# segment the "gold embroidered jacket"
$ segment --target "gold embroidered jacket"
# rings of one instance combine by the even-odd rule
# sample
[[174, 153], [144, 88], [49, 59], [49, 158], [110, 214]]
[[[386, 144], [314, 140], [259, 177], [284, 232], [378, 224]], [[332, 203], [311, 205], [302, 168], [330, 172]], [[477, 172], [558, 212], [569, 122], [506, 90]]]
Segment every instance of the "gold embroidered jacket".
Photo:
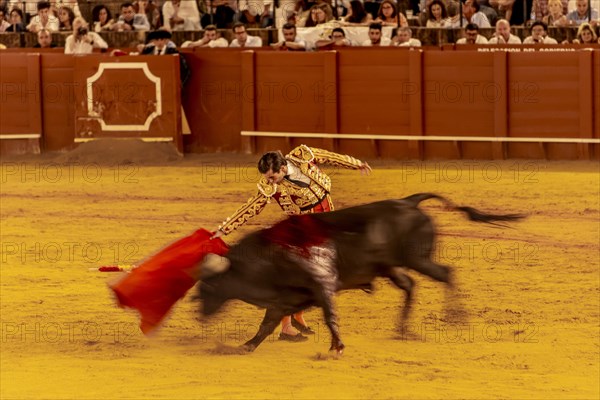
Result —
[[318, 164], [325, 164], [352, 169], [359, 169], [363, 162], [348, 155], [343, 155], [316, 148], [311, 148], [305, 145], [300, 145], [285, 156], [288, 163], [293, 163], [306, 176], [310, 179], [309, 187], [301, 187], [285, 179], [280, 184], [272, 184], [262, 177], [258, 184], [258, 193], [251, 198], [231, 216], [224, 221], [219, 228], [224, 234], [229, 234], [260, 213], [271, 199], [275, 200], [286, 214], [291, 215], [307, 213], [330, 193], [331, 187], [331, 179], [319, 169]]

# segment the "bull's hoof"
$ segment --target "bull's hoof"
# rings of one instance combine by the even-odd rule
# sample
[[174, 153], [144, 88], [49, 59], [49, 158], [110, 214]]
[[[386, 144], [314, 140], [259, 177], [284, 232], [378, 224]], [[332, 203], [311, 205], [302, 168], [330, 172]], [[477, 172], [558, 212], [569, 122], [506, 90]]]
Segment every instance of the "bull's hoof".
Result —
[[256, 346], [248, 344], [245, 344], [239, 347], [241, 351], [243, 351], [249, 353], [253, 352], [256, 348]]
[[332, 345], [330, 348], [330, 352], [334, 352], [339, 356], [341, 356], [342, 355], [345, 348], [345, 346], [344, 344], [340, 342], [340, 343], [336, 345]]
[[281, 332], [278, 339], [282, 341], [299, 342], [303, 342], [308, 340], [308, 337], [305, 336], [300, 333], [296, 335], [292, 335]]

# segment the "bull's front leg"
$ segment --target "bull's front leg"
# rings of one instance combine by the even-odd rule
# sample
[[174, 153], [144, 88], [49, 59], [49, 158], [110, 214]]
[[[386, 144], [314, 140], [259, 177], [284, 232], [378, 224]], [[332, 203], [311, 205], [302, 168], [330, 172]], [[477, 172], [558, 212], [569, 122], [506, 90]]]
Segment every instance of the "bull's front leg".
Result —
[[333, 243], [327, 243], [323, 245], [311, 248], [310, 253], [310, 257], [302, 264], [307, 272], [310, 274], [316, 284], [315, 295], [317, 302], [323, 310], [326, 323], [332, 336], [332, 339], [330, 351], [334, 350], [340, 355], [343, 351], [345, 346], [341, 340], [339, 330], [337, 314], [335, 309], [334, 298], [338, 283], [338, 273], [335, 266], [336, 256], [336, 252]]
[[271, 309], [267, 309], [263, 320], [260, 326], [258, 331], [254, 337], [244, 344], [248, 351], [253, 351], [263, 342], [265, 338], [272, 334], [275, 329], [283, 317], [284, 317], [285, 313], [279, 310]]
[[330, 331], [332, 338], [330, 351], [335, 351], [339, 354], [342, 354], [345, 347], [341, 339], [339, 330], [338, 319], [333, 298], [335, 292], [330, 289], [322, 286], [317, 295], [317, 298], [323, 310], [326, 323]]

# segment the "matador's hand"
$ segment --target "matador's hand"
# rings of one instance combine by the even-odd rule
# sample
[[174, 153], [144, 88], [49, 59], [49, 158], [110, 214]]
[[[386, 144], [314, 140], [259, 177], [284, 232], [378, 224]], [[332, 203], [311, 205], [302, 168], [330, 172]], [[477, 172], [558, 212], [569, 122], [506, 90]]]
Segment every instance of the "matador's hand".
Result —
[[210, 238], [212, 240], [213, 239], [222, 237], [224, 234], [221, 230], [217, 230], [214, 235]]
[[361, 175], [370, 175], [372, 169], [367, 162], [364, 162], [360, 165], [359, 170], [361, 171]]

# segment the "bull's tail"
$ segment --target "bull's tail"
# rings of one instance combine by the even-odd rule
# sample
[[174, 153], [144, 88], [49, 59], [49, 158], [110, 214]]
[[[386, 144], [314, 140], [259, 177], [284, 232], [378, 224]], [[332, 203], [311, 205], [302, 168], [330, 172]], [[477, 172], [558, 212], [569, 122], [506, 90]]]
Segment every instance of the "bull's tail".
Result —
[[420, 202], [433, 198], [442, 201], [449, 210], [460, 211], [466, 214], [471, 221], [493, 224], [494, 225], [504, 226], [504, 225], [494, 223], [499, 221], [510, 222], [520, 220], [526, 216], [522, 214], [493, 214], [485, 213], [468, 206], [457, 206], [449, 200], [442, 196], [432, 193], [419, 193], [407, 197], [401, 200], [410, 203], [416, 207], [418, 206]]

